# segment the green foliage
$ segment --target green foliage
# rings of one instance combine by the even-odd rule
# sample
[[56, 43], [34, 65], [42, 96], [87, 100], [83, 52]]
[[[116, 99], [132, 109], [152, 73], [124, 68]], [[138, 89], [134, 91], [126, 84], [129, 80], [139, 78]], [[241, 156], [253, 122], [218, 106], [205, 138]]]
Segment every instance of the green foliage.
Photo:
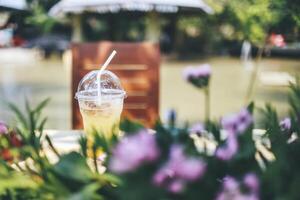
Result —
[[264, 126], [267, 131], [267, 135], [270, 140], [271, 151], [274, 155], [276, 159], [274, 162], [269, 163], [266, 172], [263, 177], [263, 181], [265, 188], [262, 192], [263, 199], [284, 199], [295, 200], [300, 198], [299, 189], [298, 185], [300, 184], [300, 175], [299, 171], [300, 161], [300, 154], [299, 125], [298, 120], [300, 104], [300, 87], [298, 79], [297, 83], [290, 86], [291, 92], [289, 96], [291, 109], [290, 114], [291, 122], [292, 122], [290, 130], [283, 130], [279, 125], [279, 121], [277, 113], [274, 108], [269, 105], [268, 104], [263, 112], [265, 116]]
[[19, 191], [26, 190], [28, 191], [37, 189], [39, 185], [29, 178], [31, 177], [27, 175], [16, 171], [3, 161], [0, 161], [0, 197], [6, 196], [7, 198], [11, 198], [11, 199], [15, 196], [12, 191]]
[[[261, 47], [264, 43], [267, 35], [272, 28], [276, 28], [280, 30], [281, 33], [285, 33], [283, 29], [287, 29], [287, 26], [283, 27], [282, 25], [282, 21], [287, 19], [292, 18], [297, 22], [298, 20], [298, 28], [299, 26], [299, 13], [300, 6], [299, 1], [287, 0], [232, 0], [228, 1], [220, 0], [205, 0], [216, 10], [215, 18], [217, 18], [216, 22], [220, 27], [220, 32], [226, 39], [233, 40], [248, 40], [256, 45]], [[289, 30], [296, 28], [293, 23], [289, 23], [289, 26], [293, 26]]]
[[291, 127], [291, 133], [298, 133], [298, 137], [299, 136], [300, 130], [300, 125], [299, 127], [300, 121], [300, 80], [298, 76], [295, 84], [290, 84], [290, 88], [289, 101], [290, 109]]
[[298, 0], [282, 0], [285, 4], [286, 8], [287, 6], [287, 11], [288, 13], [286, 14], [290, 14], [297, 24], [299, 28], [300, 26], [300, 1]]
[[[232, 0], [222, 4], [223, 6], [223, 11], [217, 16], [222, 18], [225, 25], [226, 24], [231, 25], [232, 29], [232, 33], [233, 38], [240, 40], [248, 40], [257, 45], [261, 45], [265, 41], [266, 35], [270, 26], [278, 20], [277, 17], [279, 11], [271, 9], [272, 0]], [[230, 30], [228, 28], [223, 30], [224, 35]]]
[[[163, 200], [176, 199], [195, 200], [200, 198], [207, 199], [215, 199], [218, 191], [220, 191], [222, 180], [229, 175], [241, 180], [245, 174], [251, 172], [256, 174], [260, 177], [261, 187], [260, 199], [281, 199], [296, 200], [300, 198], [298, 190], [300, 178], [299, 168], [300, 166], [300, 144], [299, 137], [295, 139], [291, 140], [291, 133], [298, 135], [299, 125], [297, 117], [300, 106], [300, 83], [291, 86], [291, 117], [294, 117], [291, 130], [283, 130], [279, 119], [275, 109], [270, 105], [266, 105], [265, 109], [261, 110], [263, 114], [263, 123], [266, 133], [259, 139], [255, 141], [252, 139], [253, 135], [254, 125], [250, 125], [243, 134], [239, 134], [238, 139], [239, 149], [232, 159], [225, 161], [220, 160], [206, 151], [199, 152], [196, 145], [196, 141], [209, 138], [217, 143], [217, 148], [223, 146], [224, 143], [220, 135], [220, 127], [217, 123], [207, 122], [206, 127], [209, 132], [200, 134], [196, 137], [189, 137], [189, 132], [186, 127], [178, 129], [176, 125], [170, 126], [165, 126], [159, 123], [155, 126], [156, 134], [156, 140], [160, 150], [161, 154], [159, 159], [153, 163], [140, 166], [138, 169], [131, 172], [119, 175], [123, 183], [116, 189], [117, 195], [117, 199], [156, 199]], [[204, 176], [201, 179], [189, 184], [187, 188], [180, 194], [173, 194], [153, 184], [153, 175], [169, 158], [170, 148], [173, 144], [180, 144], [185, 147], [185, 151], [188, 155], [195, 156], [204, 160], [208, 166]], [[254, 102], [248, 106], [249, 113], [253, 113], [254, 109]], [[261, 168], [257, 156], [258, 154], [264, 164], [265, 168]], [[261, 143], [263, 147], [257, 148], [257, 142]], [[275, 160], [270, 159], [270, 154], [275, 156]], [[213, 137], [209, 137], [208, 134], [213, 134]]]
[[29, 24], [34, 25], [41, 28], [41, 30], [45, 33], [50, 32], [52, 29], [54, 25], [58, 23], [57, 21], [48, 15], [48, 12], [52, 5], [53, 6], [56, 2], [57, 4], [58, 0], [27, 0], [28, 3], [31, 10], [31, 14], [27, 17], [26, 18], [26, 23]]
[[144, 127], [143, 126], [143, 125], [138, 122], [134, 122], [129, 120], [130, 119], [124, 119], [121, 123], [120, 125], [120, 129], [125, 132], [130, 134], [131, 133], [135, 133]]
[[[199, 152], [196, 145], [197, 141], [210, 138], [216, 138], [215, 142], [219, 143], [219, 147], [224, 144], [220, 137], [220, 126], [216, 123], [209, 121], [206, 126], [211, 132], [201, 134], [195, 137], [191, 137], [188, 127], [179, 128], [176, 124], [173, 126], [165, 126], [158, 122], [155, 127], [156, 133], [155, 137], [160, 150], [160, 156], [158, 160], [153, 163], [143, 165], [137, 169], [131, 172], [123, 174], [118, 174], [121, 180], [121, 185], [115, 189], [116, 195], [116, 199], [125, 200], [129, 199], [136, 200], [142, 199], [147, 200], [155, 199], [162, 200], [172, 200], [177, 199], [196, 200], [200, 197], [204, 199], [213, 199], [216, 197], [216, 193], [220, 190], [221, 182], [220, 182], [225, 176], [229, 175], [237, 177], [241, 177], [249, 172], [255, 172], [260, 174], [262, 171], [255, 159], [256, 148], [252, 139], [252, 132], [253, 126], [249, 127], [245, 133], [239, 137], [240, 148], [238, 152], [231, 161], [225, 162], [221, 161], [206, 151]], [[179, 194], [174, 194], [167, 191], [163, 188], [158, 187], [153, 184], [153, 177], [156, 171], [166, 163], [170, 157], [170, 147], [175, 144], [179, 144], [183, 146], [187, 155], [197, 158], [203, 159], [207, 165], [207, 169], [203, 178], [189, 184], [183, 192]], [[127, 120], [127, 127], [133, 126], [135, 124], [129, 125]], [[137, 133], [135, 132], [128, 134], [131, 136]], [[214, 137], [209, 137], [210, 133], [214, 135]]]
[[[66, 179], [66, 183], [71, 183], [75, 185], [82, 184], [89, 182], [93, 177], [93, 173], [90, 170], [84, 158], [80, 154], [73, 152], [72, 153], [65, 155], [63, 155], [60, 161], [54, 166], [54, 170], [58, 175], [63, 177]], [[76, 171], [76, 173], [73, 172]]]
[[[122, 138], [106, 138], [100, 134], [95, 132], [93, 139], [93, 143], [90, 148], [87, 138], [83, 137], [79, 141], [81, 148], [80, 153], [76, 152], [60, 155], [48, 136], [42, 134], [44, 121], [41, 112], [48, 100], [44, 101], [33, 109], [26, 101], [26, 114], [22, 113], [15, 105], [9, 104], [18, 121], [17, 130], [10, 129], [10, 133], [0, 136], [0, 149], [2, 157], [4, 149], [9, 149], [15, 158], [9, 161], [0, 159], [0, 199], [58, 199], [81, 200], [88, 199], [103, 200], [107, 199], [114, 200], [150, 200], [154, 199], [161, 200], [196, 200], [200, 199], [212, 200], [216, 198], [217, 193], [221, 191], [224, 178], [228, 176], [234, 177], [238, 180], [242, 180], [248, 172], [255, 173], [261, 182], [259, 197], [263, 200], [296, 200], [300, 199], [299, 189], [300, 179], [300, 141], [299, 137], [300, 89], [300, 82], [290, 85], [291, 91], [289, 96], [291, 109], [290, 113], [291, 127], [283, 128], [281, 122], [275, 109], [270, 104], [261, 110], [263, 117], [262, 125], [267, 132], [254, 142], [253, 137], [254, 124], [250, 124], [242, 133], [237, 133], [238, 149], [231, 159], [219, 159], [214, 150], [211, 154], [206, 147], [201, 150], [199, 146], [199, 142], [209, 141], [216, 145], [216, 149], [225, 147], [228, 140], [221, 137], [222, 128], [218, 122], [207, 121], [205, 125], [206, 130], [197, 134], [191, 132], [187, 126], [178, 127], [174, 121], [166, 126], [158, 121], [155, 127], [155, 143], [158, 147], [160, 155], [157, 159], [150, 162], [143, 163], [133, 170], [125, 173], [114, 173], [109, 167], [104, 174], [98, 174], [98, 151], [105, 151], [107, 156], [105, 166], [109, 166], [110, 161], [114, 158], [114, 148]], [[186, 183], [184, 190], [179, 193], [172, 193], [165, 188], [154, 184], [153, 178], [157, 171], [166, 165], [170, 159], [171, 150], [175, 143], [183, 148], [186, 157], [200, 160], [205, 163], [206, 169], [202, 177]], [[124, 132], [125, 141], [139, 133], [143, 128], [141, 124], [126, 120], [120, 125]], [[22, 138], [21, 146], [15, 147], [8, 146], [12, 134], [17, 134], [16, 136]], [[54, 163], [50, 162], [44, 147], [45, 142], [57, 157], [58, 161]], [[258, 154], [261, 158], [266, 168], [261, 168], [257, 159]], [[254, 110], [254, 104], [252, 102], [247, 108], [251, 114]], [[125, 153], [120, 156], [129, 156], [126, 162], [131, 162], [131, 155]], [[256, 143], [261, 143], [262, 147], [258, 148]], [[269, 153], [276, 158], [270, 159]], [[174, 175], [170, 174], [169, 182]], [[241, 191], [247, 193], [247, 188]], [[92, 149], [92, 156], [88, 155]], [[137, 150], [137, 156], [141, 153]]]
[[[54, 199], [103, 199], [101, 194], [103, 190], [108, 190], [112, 184], [116, 184], [118, 180], [109, 174], [103, 175], [99, 174], [89, 167], [88, 162], [89, 158], [85, 157], [78, 153], [73, 152], [61, 156], [52, 143], [49, 136], [43, 134], [43, 129], [46, 119], [42, 117], [42, 110], [50, 100], [46, 99], [32, 109], [28, 101], [26, 101], [26, 115], [15, 105], [10, 103], [9, 106], [15, 114], [17, 122], [17, 126], [13, 132], [0, 136], [0, 149], [2, 158], [4, 151], [14, 159], [4, 161], [0, 157], [0, 199], [45, 199], [49, 200]], [[53, 164], [47, 156], [47, 152], [44, 148], [46, 144], [57, 157], [59, 162]], [[21, 142], [16, 146], [7, 146], [6, 140], [9, 142], [11, 140], [10, 135], [21, 138]], [[85, 150], [87, 153], [87, 146], [82, 146]]]

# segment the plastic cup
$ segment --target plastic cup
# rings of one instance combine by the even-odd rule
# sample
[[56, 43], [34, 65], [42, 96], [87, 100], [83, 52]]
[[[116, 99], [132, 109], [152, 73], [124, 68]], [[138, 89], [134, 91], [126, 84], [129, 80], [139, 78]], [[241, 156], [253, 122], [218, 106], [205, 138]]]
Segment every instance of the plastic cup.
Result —
[[98, 95], [99, 91], [99, 80], [97, 77], [99, 72], [100, 71], [96, 70], [89, 73], [83, 78], [79, 84], [77, 93], [75, 97], [78, 101], [83, 121], [84, 128], [84, 132], [91, 138], [92, 134], [100, 134], [104, 136], [109, 139], [114, 134], [119, 134], [119, 130], [120, 116], [122, 112], [123, 108], [123, 104], [126, 93], [122, 87], [119, 79], [116, 75], [109, 71], [105, 70], [101, 73], [100, 82], [101, 82], [100, 87], [101, 95]]

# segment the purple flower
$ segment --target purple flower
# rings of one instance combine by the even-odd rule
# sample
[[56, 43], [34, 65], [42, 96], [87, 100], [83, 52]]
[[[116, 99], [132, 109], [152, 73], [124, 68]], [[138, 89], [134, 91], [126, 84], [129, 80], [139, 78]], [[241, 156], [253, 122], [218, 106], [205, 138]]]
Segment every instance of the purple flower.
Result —
[[194, 67], [190, 66], [184, 69], [183, 74], [184, 79], [188, 81], [191, 78], [207, 78], [211, 76], [211, 68], [209, 64], [203, 64], [198, 67]]
[[[228, 176], [224, 178], [223, 183], [222, 189], [219, 193], [216, 198], [216, 200], [259, 200], [257, 191], [250, 191], [250, 193], [243, 193], [240, 188], [240, 184], [235, 178]], [[254, 174], [249, 174], [244, 177], [244, 181], [246, 179], [250, 179], [246, 181], [249, 181], [252, 185], [253, 181], [252, 183], [254, 177], [252, 175]]]
[[237, 133], [241, 134], [251, 125], [253, 121], [253, 117], [252, 116], [246, 108], [242, 108], [239, 113], [231, 114], [221, 119], [221, 124], [223, 128], [224, 129], [229, 132], [234, 134]]
[[237, 129], [239, 133], [243, 133], [252, 123], [253, 122], [253, 118], [251, 114], [248, 110], [249, 109], [244, 108], [242, 109], [241, 110], [238, 115], [239, 119], [238, 129], [237, 127]]
[[237, 152], [239, 147], [238, 146], [238, 142], [236, 137], [237, 136], [231, 133], [228, 136], [227, 140], [225, 144], [225, 146], [219, 147], [216, 151], [216, 157], [220, 159], [220, 160], [227, 161], [232, 159], [233, 157]]
[[184, 190], [185, 184], [183, 181], [179, 180], [174, 180], [176, 181], [171, 182], [168, 187], [168, 190], [173, 193], [178, 194], [176, 193], [180, 193]]
[[237, 134], [241, 134], [245, 132], [250, 125], [252, 124], [253, 120], [251, 113], [245, 108], [242, 108], [239, 113], [231, 114], [221, 119], [221, 124], [223, 128], [227, 132], [228, 136], [225, 146], [217, 148], [216, 155], [219, 159], [226, 161], [232, 159], [232, 158], [236, 153], [238, 151], [238, 147]]
[[201, 89], [207, 87], [209, 84], [209, 82], [211, 74], [211, 69], [210, 65], [206, 64], [202, 65], [198, 66], [200, 67], [188, 67], [183, 70], [183, 78], [190, 83], [196, 87]]
[[174, 173], [173, 171], [168, 171], [168, 170], [164, 168], [162, 169], [161, 169], [154, 175], [153, 180], [154, 184], [158, 186], [160, 186], [168, 179], [173, 177]]
[[190, 158], [185, 160], [185, 163], [182, 163], [182, 169], [177, 171], [178, 176], [185, 180], [191, 181], [195, 181], [196, 180], [200, 177], [202, 177], [206, 170], [206, 165], [200, 160], [194, 158]]
[[168, 110], [165, 114], [165, 118], [167, 123], [172, 124], [174, 124], [175, 123], [177, 118], [177, 114], [175, 110], [173, 109]]
[[291, 119], [287, 117], [288, 118], [284, 118], [280, 123], [280, 126], [282, 131], [289, 130], [291, 129]]
[[218, 195], [216, 199], [217, 200], [259, 200], [259, 197], [255, 195], [251, 194], [242, 194], [239, 190], [237, 191], [226, 191], [228, 192], [223, 191], [220, 193]]
[[183, 76], [184, 80], [188, 81], [190, 77], [194, 74], [194, 67], [190, 66], [186, 67], [183, 71]]
[[171, 148], [170, 160], [166, 166], [166, 168], [170, 169], [174, 171], [175, 175], [182, 179], [190, 181], [194, 181], [203, 175], [206, 169], [206, 165], [202, 160], [190, 157], [190, 158], [186, 157], [183, 150], [182, 146], [177, 145], [173, 145]]
[[232, 177], [228, 176], [226, 176], [223, 180], [222, 190], [217, 196], [216, 200], [242, 200], [242, 194], [241, 194], [238, 181]]
[[204, 125], [201, 123], [197, 123], [193, 125], [192, 125], [189, 130], [191, 133], [195, 133], [199, 135], [205, 131]]
[[102, 162], [104, 162], [107, 156], [107, 154], [106, 153], [102, 153], [100, 154], [102, 155], [98, 156], [97, 161]]
[[111, 161], [109, 164], [109, 169], [116, 173], [123, 173], [130, 172], [136, 169], [145, 163], [153, 162], [157, 159], [159, 155], [159, 151], [158, 147], [156, 143], [155, 136], [149, 133], [148, 130], [144, 129], [134, 135], [128, 136], [124, 138], [118, 143], [113, 151], [113, 155]]
[[259, 188], [260, 184], [259, 185], [259, 180], [256, 174], [252, 173], [247, 174], [244, 178], [243, 183], [249, 188], [252, 193], [257, 193], [259, 192]]
[[224, 129], [230, 133], [236, 133], [237, 131], [238, 124], [239, 122], [239, 118], [237, 114], [229, 114], [231, 115], [227, 115], [227, 116], [222, 118], [221, 120], [221, 124], [223, 128]]
[[4, 134], [8, 133], [8, 128], [6, 124], [4, 122], [0, 121], [0, 134]]
[[[206, 170], [206, 164], [202, 160], [190, 157], [186, 157], [184, 153], [183, 147], [178, 145], [172, 145], [170, 152], [170, 157], [167, 163], [160, 169], [156, 172], [153, 178], [154, 184], [158, 186], [165, 186], [172, 192], [178, 191], [182, 191], [186, 183], [189, 182], [194, 181], [198, 179], [203, 176]], [[176, 189], [173, 188], [178, 188]]]

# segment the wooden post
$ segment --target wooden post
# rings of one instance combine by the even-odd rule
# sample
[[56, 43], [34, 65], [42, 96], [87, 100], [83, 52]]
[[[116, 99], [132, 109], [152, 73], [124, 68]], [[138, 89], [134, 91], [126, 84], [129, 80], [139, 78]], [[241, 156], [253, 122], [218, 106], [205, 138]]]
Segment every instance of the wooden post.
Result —
[[72, 29], [73, 27], [72, 34], [72, 42], [83, 42], [84, 38], [83, 39], [82, 24], [82, 16], [80, 14], [76, 14], [72, 16]]
[[154, 12], [149, 12], [146, 19], [146, 40], [148, 41], [155, 42], [159, 42], [161, 32], [161, 28], [159, 18], [159, 16], [157, 12], [153, 11]]

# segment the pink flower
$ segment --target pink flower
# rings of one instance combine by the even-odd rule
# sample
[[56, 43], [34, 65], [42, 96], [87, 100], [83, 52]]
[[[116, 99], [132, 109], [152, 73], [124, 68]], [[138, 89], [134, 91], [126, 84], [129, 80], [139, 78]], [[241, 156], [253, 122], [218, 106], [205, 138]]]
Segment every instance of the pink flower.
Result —
[[258, 196], [250, 194], [243, 194], [239, 191], [234, 191], [230, 192], [223, 192], [219, 193], [216, 199], [217, 200], [259, 200]]
[[168, 185], [168, 190], [171, 192], [177, 194], [175, 193], [180, 193], [184, 190], [185, 184], [183, 181], [179, 180], [174, 180], [176, 181], [171, 182], [169, 186]]
[[[183, 147], [178, 145], [172, 145], [170, 152], [170, 157], [167, 163], [160, 169], [156, 172], [153, 178], [153, 182], [158, 186], [166, 186], [171, 191], [181, 191], [184, 187], [187, 182], [195, 181], [203, 176], [206, 170], [206, 164], [202, 160], [190, 157], [186, 157], [184, 153]], [[177, 190], [173, 188], [182, 188]], [[180, 182], [180, 187], [178, 186]], [[174, 185], [171, 184], [176, 184]]]
[[203, 64], [205, 65], [201, 65], [198, 67], [188, 67], [183, 70], [183, 78], [190, 83], [196, 87], [201, 89], [204, 88], [208, 87], [210, 79], [211, 73], [211, 69], [209, 65], [207, 64]]
[[227, 131], [228, 137], [225, 146], [218, 148], [216, 152], [216, 155], [219, 159], [224, 160], [230, 160], [237, 153], [238, 149], [238, 147], [237, 134], [241, 134], [245, 132], [252, 123], [253, 121], [252, 115], [250, 113], [246, 108], [242, 108], [239, 113], [231, 114], [221, 119], [221, 124], [223, 128], [223, 129]]
[[4, 122], [0, 121], [0, 134], [4, 134], [8, 133], [8, 128], [6, 124]]
[[211, 68], [209, 64], [203, 64], [198, 67], [194, 67], [190, 66], [184, 69], [183, 74], [184, 79], [188, 81], [191, 78], [206, 78], [211, 76]]
[[205, 164], [200, 160], [193, 158], [188, 158], [190, 159], [186, 159], [184, 163], [181, 164], [182, 169], [177, 169], [177, 172], [178, 176], [185, 180], [191, 181], [195, 181], [196, 180], [200, 177], [202, 177], [206, 170], [206, 164]]
[[252, 123], [253, 122], [253, 118], [249, 111], [247, 110], [249, 109], [243, 108], [242, 108], [238, 115], [239, 115], [239, 120], [238, 129], [237, 129], [239, 133], [243, 133]]
[[109, 165], [110, 170], [116, 173], [125, 173], [130, 172], [136, 169], [142, 165], [142, 164], [152, 162], [156, 160], [159, 156], [159, 151], [158, 147], [156, 143], [155, 136], [151, 134], [145, 129], [134, 135], [128, 136], [124, 138], [118, 143], [113, 151], [113, 155], [111, 161]]
[[232, 177], [228, 176], [226, 176], [223, 180], [223, 184], [221, 192], [218, 194], [216, 200], [243, 200], [242, 195], [240, 191], [240, 185], [237, 180]]
[[[228, 176], [224, 178], [222, 189], [219, 193], [216, 198], [216, 200], [259, 200], [259, 199], [257, 191], [250, 191], [250, 193], [243, 193], [240, 188], [240, 186], [241, 184], [235, 179], [232, 177]], [[251, 181], [252, 183], [253, 176], [249, 174], [244, 177], [244, 181], [246, 179], [251, 179], [250, 183]]]
[[184, 80], [188, 81], [191, 76], [192, 75], [194, 71], [194, 67], [190, 66], [186, 67], [183, 71], [183, 76]]
[[281, 121], [280, 122], [280, 126], [282, 131], [286, 131], [291, 129], [291, 119], [287, 117], [288, 118], [286, 118]]
[[259, 189], [260, 183], [259, 185], [259, 180], [256, 174], [252, 173], [247, 174], [244, 178], [243, 183], [249, 188], [251, 192], [256, 193], [260, 192], [259, 191]]
[[194, 158], [187, 158], [184, 154], [183, 147], [178, 145], [173, 145], [171, 148], [171, 153], [169, 162], [167, 163], [166, 168], [171, 170], [172, 171], [173, 171], [176, 176], [182, 179], [190, 181], [194, 181], [203, 175], [206, 169], [206, 165], [202, 160]]
[[236, 134], [234, 133], [238, 133], [241, 134], [245, 132], [248, 127], [252, 124], [253, 120], [252, 116], [246, 108], [242, 108], [239, 113], [231, 114], [222, 118], [221, 120], [221, 124], [223, 128], [227, 131]]
[[168, 179], [169, 179], [173, 178], [174, 174], [174, 172], [173, 171], [169, 171], [166, 169], [162, 169], [160, 170], [154, 175], [153, 180], [154, 184], [158, 186], [160, 186]]
[[231, 114], [226, 116], [221, 119], [221, 124], [223, 128], [224, 129], [229, 132], [232, 133], [236, 133], [237, 131], [238, 124], [239, 120], [239, 118], [237, 114]]
[[237, 180], [230, 176], [226, 176], [223, 180], [223, 188], [226, 190], [231, 190], [231, 191], [239, 189], [239, 184]]
[[192, 133], [195, 133], [199, 135], [205, 131], [204, 125], [201, 123], [197, 123], [193, 125], [192, 125], [190, 129], [188, 130]]
[[239, 148], [237, 139], [235, 135], [231, 133], [228, 136], [227, 140], [224, 147], [219, 147], [216, 151], [216, 157], [220, 159], [221, 160], [226, 161], [231, 160], [236, 153], [237, 153], [238, 149]]

